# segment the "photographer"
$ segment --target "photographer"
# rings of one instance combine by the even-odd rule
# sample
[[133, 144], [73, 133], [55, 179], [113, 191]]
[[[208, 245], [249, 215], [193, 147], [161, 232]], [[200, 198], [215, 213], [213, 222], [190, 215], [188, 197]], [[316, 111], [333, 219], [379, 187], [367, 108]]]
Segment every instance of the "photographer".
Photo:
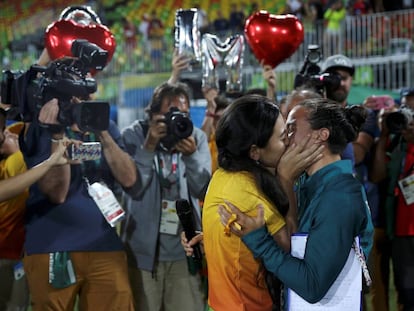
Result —
[[120, 232], [128, 251], [131, 284], [137, 309], [150, 311], [171, 310], [193, 311], [205, 309], [200, 284], [199, 274], [190, 274], [185, 254], [182, 248], [179, 235], [181, 231], [179, 220], [175, 212], [175, 202], [179, 199], [186, 199], [191, 202], [199, 231], [201, 218], [198, 201], [204, 198], [205, 191], [211, 175], [211, 159], [206, 136], [202, 130], [194, 127], [188, 116], [190, 103], [187, 87], [181, 83], [166, 83], [157, 86], [147, 109], [148, 119], [135, 121], [121, 133], [128, 153], [134, 158], [137, 167], [138, 175], [136, 183], [126, 191], [127, 218]]
[[64, 155], [68, 141], [60, 141], [58, 150], [45, 161], [34, 168], [27, 171], [19, 146], [18, 139], [18, 135], [23, 127], [23, 122], [15, 123], [5, 128], [6, 118], [6, 109], [3, 109], [3, 104], [0, 104], [0, 199], [0, 304], [0, 310], [27, 310], [29, 303], [29, 292], [21, 261], [25, 234], [24, 229], [24, 224], [26, 205], [26, 200], [29, 194], [28, 187], [39, 179], [53, 166], [64, 164], [67, 160]]
[[75, 109], [83, 104], [77, 98], [73, 97], [63, 103], [61, 98], [53, 98], [43, 102], [38, 115], [34, 115], [22, 141], [22, 148], [28, 168], [33, 167], [45, 159], [58, 148], [58, 141], [67, 137], [85, 142], [99, 142], [102, 149], [101, 156], [91, 161], [78, 161], [72, 165], [67, 164], [52, 168], [30, 189], [30, 196], [27, 202], [27, 214], [24, 268], [26, 272], [31, 294], [33, 310], [43, 311], [51, 308], [55, 310], [72, 310], [78, 296], [79, 308], [83, 310], [133, 310], [133, 302], [128, 280], [126, 258], [122, 243], [114, 227], [115, 223], [108, 221], [106, 211], [121, 213], [120, 207], [114, 199], [104, 202], [101, 197], [112, 198], [111, 191], [118, 183], [125, 188], [130, 186], [136, 181], [136, 168], [131, 158], [121, 149], [120, 132], [112, 120], [106, 130], [86, 130], [77, 123], [61, 123], [60, 113], [63, 108]]
[[[375, 182], [385, 182], [385, 226], [387, 236], [391, 241], [391, 252], [395, 284], [398, 295], [398, 302], [404, 311], [414, 309], [414, 206], [412, 196], [413, 189], [414, 163], [414, 124], [412, 120], [414, 113], [414, 89], [404, 89], [401, 94], [401, 107], [400, 111], [387, 114], [383, 116], [381, 124], [381, 135], [376, 144], [372, 172], [372, 177]], [[402, 115], [402, 108], [407, 110], [406, 124], [398, 131], [394, 131], [395, 125], [401, 128], [401, 124], [394, 124], [391, 120], [392, 116]]]

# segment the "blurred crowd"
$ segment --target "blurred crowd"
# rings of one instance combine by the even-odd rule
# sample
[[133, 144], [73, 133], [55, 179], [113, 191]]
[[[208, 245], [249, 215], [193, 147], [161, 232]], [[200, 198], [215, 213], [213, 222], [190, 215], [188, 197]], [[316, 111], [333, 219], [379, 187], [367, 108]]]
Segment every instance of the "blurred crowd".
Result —
[[[354, 49], [369, 50], [370, 38], [384, 35], [391, 30], [383, 29], [381, 24], [387, 21], [369, 21], [365, 19], [346, 22], [347, 17], [368, 16], [374, 14], [394, 12], [413, 8], [411, 1], [368, 1], [358, 0], [346, 1], [318, 0], [300, 1], [282, 1], [277, 6], [277, 11], [268, 11], [275, 14], [294, 14], [303, 22], [306, 34], [302, 51], [309, 44], [319, 42], [323, 47], [325, 56], [334, 54], [345, 49], [350, 50]], [[124, 46], [130, 52], [127, 57], [122, 53], [117, 53], [116, 58], [117, 62], [107, 69], [117, 73], [121, 71], [140, 72], [169, 71], [174, 38], [174, 15], [176, 8], [172, 3], [170, 7], [156, 7], [146, 10], [138, 9], [134, 6], [120, 2], [108, 3], [101, 3], [91, 1], [87, 2], [98, 12], [103, 23], [109, 27], [116, 37], [119, 46]], [[207, 7], [205, 3], [194, 2], [192, 7], [199, 8], [199, 28], [202, 33], [213, 33], [225, 38], [234, 34], [243, 32], [245, 20], [257, 10], [268, 9], [259, 2], [253, 2], [248, 4], [241, 2], [233, 2], [228, 5], [228, 10], [223, 10], [221, 6], [213, 5]], [[16, 26], [12, 28], [6, 24], [1, 24], [3, 34], [1, 55], [3, 67], [16, 67], [16, 64], [28, 64], [37, 58], [42, 49], [43, 43], [43, 34], [46, 24], [41, 28], [29, 30], [25, 27]], [[393, 20], [389, 24], [395, 34], [390, 36], [411, 38], [413, 30], [408, 21]], [[36, 10], [41, 10], [43, 5], [37, 5]], [[371, 27], [378, 23], [374, 29], [367, 28], [367, 24]], [[16, 19], [15, 24], [19, 25], [20, 21]], [[45, 4], [45, 11], [50, 9]], [[19, 34], [20, 28], [23, 33]]]

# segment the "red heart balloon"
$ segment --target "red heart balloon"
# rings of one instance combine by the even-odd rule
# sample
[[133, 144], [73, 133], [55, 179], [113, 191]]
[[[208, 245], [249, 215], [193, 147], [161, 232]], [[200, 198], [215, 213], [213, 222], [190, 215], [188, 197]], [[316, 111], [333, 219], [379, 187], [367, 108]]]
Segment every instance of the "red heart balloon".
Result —
[[45, 35], [45, 46], [52, 60], [58, 59], [67, 56], [73, 56], [71, 50], [72, 42], [77, 39], [84, 39], [97, 45], [108, 52], [107, 64], [112, 59], [116, 46], [115, 38], [108, 28], [106, 26], [99, 24], [94, 24], [84, 25], [68, 19], [69, 20], [59, 20], [49, 25], [46, 30]]
[[290, 14], [284, 15], [278, 15], [270, 14], [266, 11], [259, 11], [248, 17], [245, 23], [244, 33], [245, 32], [247, 41], [255, 56], [260, 63], [263, 59], [265, 65], [270, 65], [274, 68], [283, 61], [294, 53], [303, 41], [304, 37], [304, 29], [302, 23], [298, 20], [296, 16]]

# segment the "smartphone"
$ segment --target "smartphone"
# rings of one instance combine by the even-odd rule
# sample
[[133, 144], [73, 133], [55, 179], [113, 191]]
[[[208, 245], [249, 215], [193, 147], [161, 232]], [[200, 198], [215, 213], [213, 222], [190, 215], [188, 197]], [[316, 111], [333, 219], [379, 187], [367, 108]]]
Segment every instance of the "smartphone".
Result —
[[387, 95], [381, 95], [379, 96], [372, 96], [368, 98], [364, 105], [365, 107], [370, 108], [374, 110], [389, 109], [393, 108], [395, 104], [394, 100], [391, 96]]
[[87, 161], [96, 160], [100, 159], [101, 157], [102, 150], [100, 142], [85, 142], [78, 146], [74, 144], [70, 145], [68, 149], [70, 159], [73, 160]]

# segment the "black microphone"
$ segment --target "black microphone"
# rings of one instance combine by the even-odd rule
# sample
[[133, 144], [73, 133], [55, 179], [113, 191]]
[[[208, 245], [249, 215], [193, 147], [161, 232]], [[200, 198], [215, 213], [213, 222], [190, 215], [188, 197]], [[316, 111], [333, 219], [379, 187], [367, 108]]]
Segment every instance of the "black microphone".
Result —
[[[180, 199], [176, 201], [176, 208], [177, 214], [182, 225], [186, 237], [189, 242], [193, 237], [197, 235], [193, 218], [192, 208], [188, 200], [184, 199]], [[199, 243], [198, 243], [193, 246], [193, 255], [192, 257], [196, 260], [202, 260], [202, 254], [201, 249]]]

